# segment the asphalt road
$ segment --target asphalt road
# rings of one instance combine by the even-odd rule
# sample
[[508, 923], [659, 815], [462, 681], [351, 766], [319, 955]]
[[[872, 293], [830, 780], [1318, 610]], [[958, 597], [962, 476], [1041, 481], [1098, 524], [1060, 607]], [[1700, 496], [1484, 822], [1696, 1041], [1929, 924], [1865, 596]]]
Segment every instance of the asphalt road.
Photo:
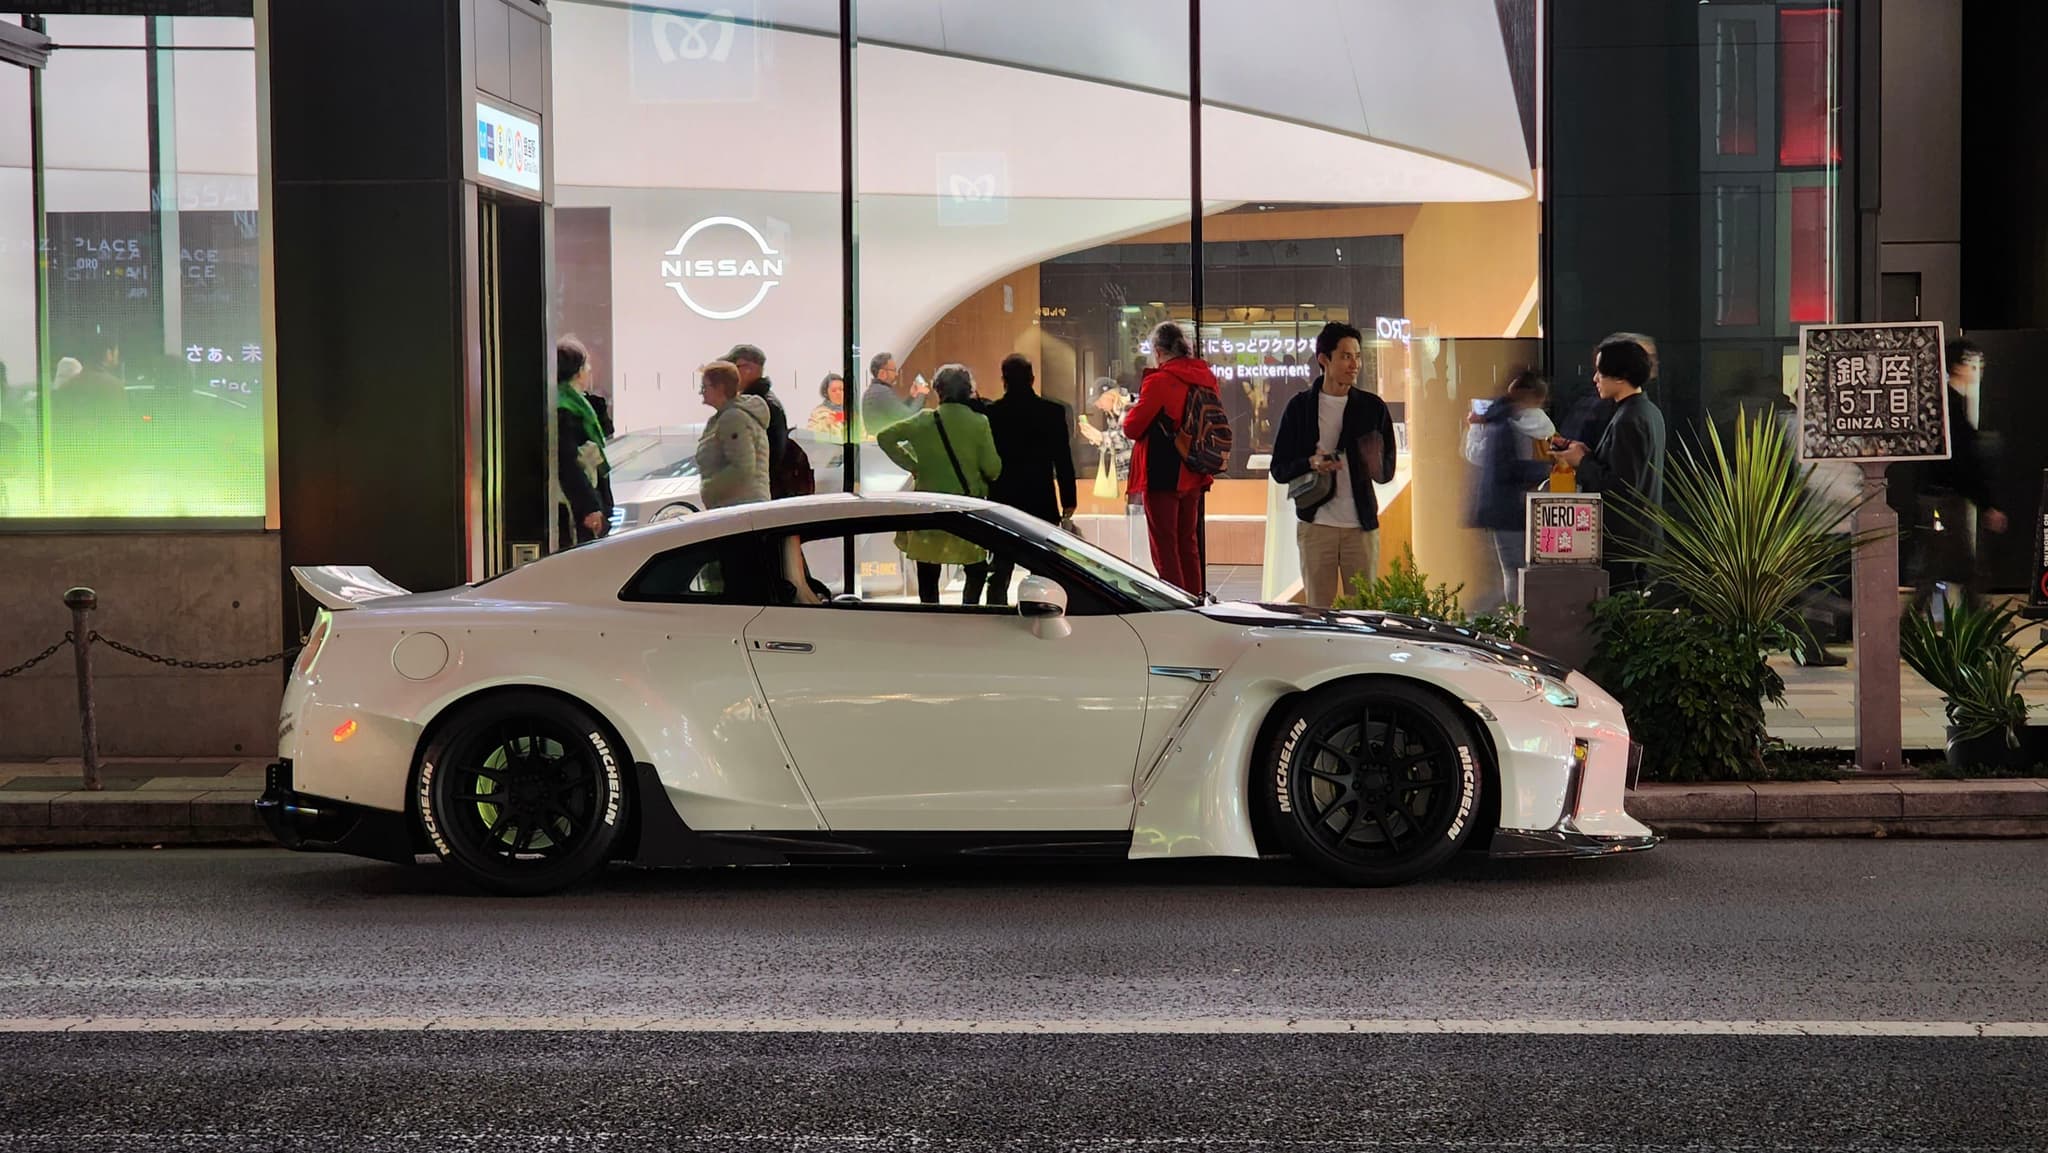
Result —
[[[614, 875], [573, 895], [524, 902], [474, 896], [442, 872], [268, 852], [43, 853], [0, 856], [0, 1150], [397, 1148], [800, 1149], [2048, 1149], [2048, 1037], [1719, 1036], [1671, 1022], [1837, 1021], [1908, 1033], [1912, 1022], [2048, 1022], [2048, 842], [1677, 842], [1633, 859], [1512, 865], [1464, 862], [1440, 880], [1392, 891], [1329, 890], [1278, 867], [1239, 864]], [[377, 1032], [146, 1033], [152, 1020], [203, 1018], [405, 1018]], [[1456, 1035], [1221, 1033], [1300, 1017], [1483, 1021]], [[433, 1030], [432, 1017], [715, 1020], [723, 1031], [629, 1031], [596, 1021], [569, 1030]], [[1513, 1022], [1644, 1022], [1625, 1036], [1517, 1036]], [[62, 1033], [54, 1018], [135, 1018], [109, 1032]], [[800, 1023], [805, 1032], [749, 1032], [753, 1017]], [[962, 1035], [963, 1022], [1009, 1022], [1006, 1036]], [[949, 1032], [891, 1033], [897, 1017]], [[1035, 1021], [1078, 1032], [1016, 1035]]]

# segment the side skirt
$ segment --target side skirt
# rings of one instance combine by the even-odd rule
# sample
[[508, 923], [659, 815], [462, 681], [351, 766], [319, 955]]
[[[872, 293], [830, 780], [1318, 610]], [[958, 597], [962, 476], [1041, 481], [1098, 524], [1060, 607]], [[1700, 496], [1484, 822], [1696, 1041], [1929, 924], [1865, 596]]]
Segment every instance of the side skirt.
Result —
[[652, 764], [636, 763], [638, 828], [636, 844], [621, 857], [641, 867], [696, 867], [798, 864], [876, 864], [961, 857], [1054, 860], [1126, 860], [1133, 842], [1129, 831], [867, 831], [836, 833], [814, 830], [776, 831], [698, 831], [690, 829], [674, 808]]

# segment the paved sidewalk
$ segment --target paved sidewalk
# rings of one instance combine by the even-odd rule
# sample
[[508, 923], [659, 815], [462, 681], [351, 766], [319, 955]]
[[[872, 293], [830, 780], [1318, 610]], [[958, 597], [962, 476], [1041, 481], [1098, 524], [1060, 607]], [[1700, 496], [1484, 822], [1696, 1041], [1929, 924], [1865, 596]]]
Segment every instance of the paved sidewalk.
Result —
[[[1769, 710], [1768, 726], [1771, 734], [1794, 746], [1854, 749], [1856, 676], [1853, 655], [1846, 666], [1803, 669], [1781, 654], [1771, 659], [1786, 684], [1786, 706]], [[1946, 721], [1941, 695], [1909, 668], [1901, 666], [1902, 740], [1904, 749], [1944, 749]], [[2048, 676], [2028, 680], [2021, 689], [2034, 712], [2036, 723], [2048, 722]], [[1837, 654], [1850, 655], [1846, 645], [1835, 648]], [[2040, 657], [2029, 667], [2048, 667]]]
[[126, 758], [109, 761], [102, 770], [103, 791], [85, 792], [78, 759], [0, 763], [0, 846], [85, 846], [183, 844], [274, 844], [252, 807], [263, 787], [265, 762], [226, 758]]

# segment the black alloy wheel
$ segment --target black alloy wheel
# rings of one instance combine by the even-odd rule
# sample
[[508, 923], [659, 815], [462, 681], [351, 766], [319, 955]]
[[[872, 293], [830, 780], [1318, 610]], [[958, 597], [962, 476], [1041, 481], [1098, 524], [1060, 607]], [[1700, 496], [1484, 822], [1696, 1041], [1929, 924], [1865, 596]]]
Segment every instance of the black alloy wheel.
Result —
[[1267, 823], [1297, 860], [1347, 884], [1388, 885], [1407, 882], [1435, 870], [1455, 856], [1473, 833], [1484, 786], [1480, 748], [1468, 722], [1453, 706], [1422, 688], [1395, 680], [1341, 683], [1308, 695], [1284, 716], [1253, 785]]
[[420, 822], [439, 856], [481, 887], [513, 896], [553, 892], [580, 881], [604, 865], [628, 814], [629, 793], [624, 778], [625, 751], [606, 727], [581, 708], [549, 694], [519, 692], [490, 697], [464, 708], [441, 729], [422, 757], [414, 790]]

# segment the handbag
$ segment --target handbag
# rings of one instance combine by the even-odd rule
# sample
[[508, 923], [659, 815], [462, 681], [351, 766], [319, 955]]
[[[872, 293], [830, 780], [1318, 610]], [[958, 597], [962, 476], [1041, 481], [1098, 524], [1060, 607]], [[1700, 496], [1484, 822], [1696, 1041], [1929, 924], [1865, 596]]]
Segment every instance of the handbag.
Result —
[[1299, 511], [1307, 512], [1325, 503], [1334, 495], [1336, 474], [1332, 472], [1323, 472], [1312, 469], [1287, 483], [1287, 494]]
[[1094, 498], [1105, 501], [1112, 501], [1121, 496], [1120, 487], [1112, 460], [1115, 451], [1105, 442], [1098, 460], [1098, 468], [1092, 491]]

